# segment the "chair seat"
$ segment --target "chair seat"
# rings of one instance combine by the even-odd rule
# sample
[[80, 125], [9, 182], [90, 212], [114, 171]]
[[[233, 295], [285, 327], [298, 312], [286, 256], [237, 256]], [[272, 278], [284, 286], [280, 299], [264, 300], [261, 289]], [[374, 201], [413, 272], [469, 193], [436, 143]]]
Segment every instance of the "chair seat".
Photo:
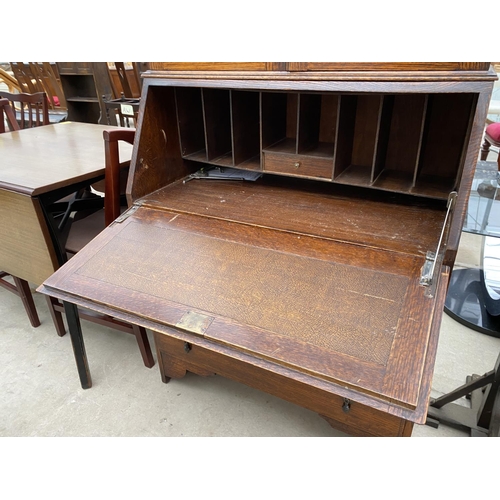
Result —
[[500, 145], [500, 122], [498, 123], [493, 123], [491, 124], [487, 127], [485, 132], [489, 140], [490, 139], [492, 143], [493, 144], [497, 146]]
[[[79, 251], [100, 233], [105, 227], [105, 214], [104, 210], [100, 210], [81, 219], [73, 221], [71, 227], [66, 244], [66, 251], [70, 254], [75, 254]], [[121, 213], [125, 212], [126, 208], [125, 206], [120, 208]]]

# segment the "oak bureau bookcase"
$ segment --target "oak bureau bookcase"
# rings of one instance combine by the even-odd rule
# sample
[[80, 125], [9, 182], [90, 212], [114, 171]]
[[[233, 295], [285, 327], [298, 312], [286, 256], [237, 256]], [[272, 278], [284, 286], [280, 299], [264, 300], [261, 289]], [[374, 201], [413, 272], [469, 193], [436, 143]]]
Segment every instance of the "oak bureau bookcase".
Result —
[[[495, 75], [487, 63], [152, 63], [144, 78], [140, 112], [127, 190], [130, 209], [43, 284], [42, 292], [152, 329], [163, 382], [191, 372], [201, 375], [217, 374], [247, 384], [317, 412], [337, 428], [354, 435], [411, 435], [413, 423], [425, 423], [441, 319], [450, 271], [454, 262]], [[219, 174], [261, 174], [257, 180], [214, 179], [208, 176], [213, 166]]]

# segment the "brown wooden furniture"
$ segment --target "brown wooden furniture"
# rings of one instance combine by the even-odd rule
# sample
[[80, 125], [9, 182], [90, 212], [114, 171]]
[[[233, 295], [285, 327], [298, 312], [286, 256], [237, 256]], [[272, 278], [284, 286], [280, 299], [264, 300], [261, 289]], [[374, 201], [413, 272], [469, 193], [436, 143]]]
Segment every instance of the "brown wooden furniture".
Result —
[[117, 99], [123, 95], [126, 98], [140, 98], [141, 92], [141, 82], [139, 66], [136, 62], [129, 63], [119, 62], [114, 62], [112, 63], [107, 63], [113, 93], [112, 98]]
[[135, 128], [137, 125], [139, 109], [140, 109], [140, 99], [130, 98], [126, 98], [123, 94], [119, 99], [104, 100], [104, 104], [106, 112], [107, 123], [111, 125], [130, 128]]
[[[11, 276], [5, 272], [0, 271], [0, 286], [12, 292], [20, 297], [29, 319], [32, 326], [37, 328], [40, 324], [39, 318], [33, 299], [32, 294], [27, 281], [21, 279], [16, 276]], [[2, 98], [0, 100], [0, 133], [5, 133], [5, 120], [11, 131], [19, 130], [20, 128], [16, 120], [15, 116], [8, 99]]]
[[45, 62], [31, 62], [27, 63], [17, 62], [11, 62], [10, 65], [14, 75], [20, 86], [20, 93], [25, 93], [32, 94], [41, 92], [45, 92], [49, 109], [49, 118], [51, 123], [57, 123], [66, 119], [68, 114], [65, 96], [56, 72], [57, 68], [54, 69], [51, 63]]
[[5, 133], [7, 129], [11, 130], [11, 131], [20, 129], [19, 125], [16, 119], [14, 110], [12, 109], [10, 101], [6, 98], [0, 96], [0, 113], [1, 117], [0, 122], [0, 133]]
[[36, 127], [49, 124], [48, 101], [45, 92], [37, 92], [33, 94], [19, 93], [11, 93], [3, 91], [0, 91], [0, 98], [6, 99], [9, 101], [12, 110], [16, 117], [21, 129]]
[[[425, 423], [442, 311], [451, 267], [455, 258], [495, 73], [484, 63], [151, 63], [145, 78], [127, 192], [131, 208], [43, 284], [40, 290], [69, 302], [132, 321], [153, 330], [163, 382], [183, 376], [188, 370], [201, 375], [218, 374], [260, 389], [317, 412], [338, 428], [355, 435], [410, 435], [414, 423]], [[206, 171], [213, 167], [223, 168], [222, 174], [263, 174], [257, 181], [210, 179]], [[89, 387], [88, 371], [79, 370], [82, 386]], [[80, 346], [83, 341], [76, 323], [74, 337]], [[77, 351], [77, 365], [87, 367]]]
[[[61, 244], [57, 224], [49, 210], [53, 203], [84, 186], [102, 179], [105, 174], [103, 147], [103, 132], [107, 129], [98, 125], [66, 122], [37, 129], [27, 129], [0, 135], [0, 147], [3, 161], [0, 165], [0, 231], [2, 238], [0, 249], [0, 269], [25, 281], [38, 285], [68, 259]], [[145, 329], [111, 317], [93, 315], [82, 311], [81, 315], [86, 319], [135, 335], [146, 366], [151, 367], [154, 363]], [[65, 331], [58, 305], [53, 301], [49, 301], [58, 335], [64, 335]], [[71, 324], [75, 312], [70, 306], [66, 310], [67, 322]], [[130, 148], [121, 147], [123, 155], [130, 155]], [[119, 130], [119, 139], [124, 133]], [[116, 170], [116, 164], [109, 167]]]
[[66, 98], [68, 109], [68, 120], [81, 122], [92, 123], [106, 124], [106, 119], [102, 95], [112, 95], [112, 90], [107, 68], [107, 63], [103, 62], [57, 62], [56, 64], [64, 93]]
[[[486, 127], [484, 137], [484, 141], [481, 150], [481, 160], [486, 160], [492, 145], [500, 149], [500, 123], [491, 123]], [[500, 172], [500, 151], [497, 157], [498, 169]]]
[[[112, 96], [103, 96], [106, 111], [107, 123], [123, 127], [136, 127], [140, 101], [141, 88], [140, 67], [139, 63], [112, 62], [114, 63], [108, 63], [108, 68], [113, 94]], [[145, 68], [141, 68], [143, 72]]]
[[5, 70], [1, 68], [0, 69], [0, 82], [2, 82], [6, 84], [9, 92], [22, 92], [22, 89], [18, 82], [16, 78], [12, 76]]

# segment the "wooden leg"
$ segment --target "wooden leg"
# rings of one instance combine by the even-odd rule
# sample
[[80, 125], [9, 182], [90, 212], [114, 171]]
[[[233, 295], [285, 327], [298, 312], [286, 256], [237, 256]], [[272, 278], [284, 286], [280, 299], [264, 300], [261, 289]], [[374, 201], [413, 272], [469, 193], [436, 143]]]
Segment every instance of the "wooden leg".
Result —
[[489, 153], [490, 148], [491, 144], [485, 139], [483, 144], [482, 145], [480, 153], [480, 159], [481, 161], [485, 161]]
[[82, 388], [87, 389], [92, 387], [92, 382], [87, 359], [78, 312], [77, 306], [71, 303], [63, 302], [64, 307], [75, 358]]
[[151, 350], [146, 330], [144, 328], [134, 324], [132, 326], [133, 332], [136, 338], [145, 366], [149, 368], [153, 367], [155, 363]]
[[66, 333], [65, 326], [63, 320], [62, 313], [55, 309], [55, 305], [59, 303], [58, 301], [59, 300], [49, 296], [46, 296], [47, 303], [49, 308], [49, 311], [53, 320], [56, 331], [59, 337], [63, 337]]
[[168, 383], [171, 378], [181, 378], [185, 376], [187, 371], [184, 363], [180, 362], [177, 358], [169, 356], [163, 352], [160, 352], [161, 357], [160, 370], [163, 383]]
[[14, 281], [18, 292], [18, 294], [21, 299], [31, 324], [34, 328], [40, 326], [40, 322], [34, 302], [32, 294], [28, 282], [17, 277], [13, 276]]

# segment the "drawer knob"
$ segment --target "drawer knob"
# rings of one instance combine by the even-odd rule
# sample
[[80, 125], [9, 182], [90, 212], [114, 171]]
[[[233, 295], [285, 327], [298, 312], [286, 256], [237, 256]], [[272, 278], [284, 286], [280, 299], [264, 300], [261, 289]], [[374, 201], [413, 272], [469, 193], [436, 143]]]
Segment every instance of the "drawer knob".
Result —
[[187, 354], [188, 353], [191, 351], [192, 347], [190, 343], [186, 342], [184, 342], [184, 350]]
[[295, 162], [294, 165], [295, 168], [299, 168], [300, 166], [300, 162]]

